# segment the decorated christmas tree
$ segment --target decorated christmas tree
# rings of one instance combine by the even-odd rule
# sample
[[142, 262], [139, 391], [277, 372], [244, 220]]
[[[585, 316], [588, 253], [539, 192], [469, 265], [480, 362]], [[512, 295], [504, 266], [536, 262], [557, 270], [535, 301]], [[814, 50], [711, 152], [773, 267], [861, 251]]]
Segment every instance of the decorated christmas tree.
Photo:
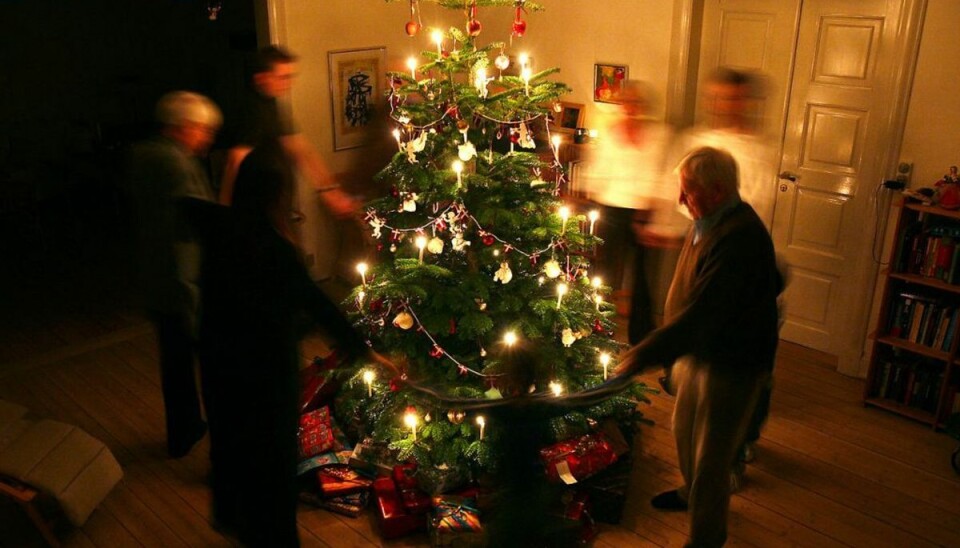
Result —
[[[398, 361], [399, 373], [358, 363], [347, 375], [336, 406], [340, 420], [375, 440], [388, 444], [401, 462], [412, 459], [423, 468], [479, 472], [497, 469], [497, 440], [504, 430], [483, 409], [520, 400], [570, 399], [603, 383], [621, 347], [613, 338], [614, 307], [606, 298], [610, 290], [593, 272], [588, 258], [601, 242], [595, 235], [596, 212], [575, 212], [561, 200], [567, 178], [558, 158], [559, 139], [550, 133], [549, 119], [568, 86], [552, 80], [556, 69], [533, 72], [521, 54], [513, 67], [506, 42], [479, 45], [478, 7], [507, 6], [516, 8], [511, 43], [526, 32], [525, 11], [541, 7], [521, 0], [436, 1], [440, 5], [465, 10], [466, 27], [433, 32], [431, 48], [408, 62], [409, 71], [390, 73], [389, 105], [398, 151], [378, 176], [391, 193], [368, 204], [365, 216], [376, 242], [376, 256], [357, 266], [359, 284], [346, 302], [357, 325], [376, 349]], [[585, 405], [566, 407], [548, 419], [556, 440], [587, 431], [592, 421], [611, 416], [628, 421], [635, 417], [637, 400], [645, 400], [642, 384]], [[518, 389], [507, 359], [514, 345], [537, 357], [529, 365], [531, 383]], [[422, 32], [414, 0], [406, 33], [414, 35]]]

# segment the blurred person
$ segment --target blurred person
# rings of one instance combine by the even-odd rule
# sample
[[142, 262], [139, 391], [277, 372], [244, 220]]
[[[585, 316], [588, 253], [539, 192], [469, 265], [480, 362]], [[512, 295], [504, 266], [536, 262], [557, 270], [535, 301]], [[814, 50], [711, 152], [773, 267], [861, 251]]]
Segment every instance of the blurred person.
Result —
[[[228, 206], [232, 203], [236, 176], [239, 165], [245, 157], [255, 147], [265, 143], [278, 141], [299, 172], [307, 176], [318, 192], [323, 203], [336, 217], [343, 218], [352, 215], [359, 207], [357, 203], [332, 181], [332, 177], [319, 154], [301, 133], [296, 130], [292, 121], [281, 112], [278, 101], [290, 94], [296, 75], [296, 57], [284, 49], [276, 46], [269, 46], [259, 51], [253, 68], [252, 83], [252, 93], [247, 96], [235, 138], [235, 143], [228, 151], [221, 181], [219, 202]], [[293, 208], [293, 197], [291, 196], [291, 211]]]
[[784, 285], [777, 268], [771, 237], [753, 208], [739, 198], [736, 162], [728, 152], [706, 147], [695, 150], [682, 160], [679, 169], [680, 189], [679, 202], [695, 221], [684, 242], [666, 303], [665, 323], [626, 353], [615, 371], [620, 379], [655, 366], [673, 364], [671, 384], [677, 389], [673, 424], [683, 485], [654, 497], [650, 503], [659, 510], [689, 510], [691, 520], [689, 546], [720, 546], [725, 544], [730, 492], [730, 472], [747, 430], [762, 389], [770, 376], [778, 340], [777, 297]]
[[365, 357], [394, 370], [394, 366], [370, 350], [339, 309], [312, 282], [283, 224], [291, 222], [285, 208], [293, 188], [293, 173], [281, 144], [264, 142], [247, 154], [238, 169], [231, 208], [198, 200], [185, 200], [185, 208], [204, 244], [202, 283], [205, 306], [200, 328], [200, 353], [211, 438], [211, 483], [214, 521], [221, 530], [236, 533], [245, 546], [298, 546], [296, 521], [299, 341], [305, 333], [306, 317], [330, 335], [331, 343], [348, 357]]
[[178, 91], [165, 94], [156, 105], [156, 117], [161, 127], [158, 136], [133, 146], [128, 181], [135, 225], [140, 295], [156, 330], [159, 349], [161, 384], [165, 408], [168, 452], [172, 458], [184, 457], [206, 432], [207, 426], [202, 417], [195, 372], [195, 341], [200, 302], [198, 283], [200, 267], [200, 249], [178, 205], [178, 200], [185, 197], [215, 202], [215, 196], [199, 158], [206, 154], [222, 121], [220, 110], [210, 99], [196, 93]]
[[[587, 160], [585, 174], [591, 198], [603, 208], [599, 235], [605, 240], [600, 252], [599, 268], [604, 280], [617, 294], [621, 293], [625, 271], [633, 270], [628, 334], [630, 343], [636, 344], [655, 327], [651, 294], [646, 272], [651, 256], [649, 248], [678, 246], [686, 224], [678, 220], [672, 205], [674, 186], [665, 176], [664, 169], [671, 133], [669, 127], [650, 118], [651, 93], [647, 85], [637, 80], [628, 80], [624, 84], [617, 110]], [[630, 256], [633, 264], [627, 266]]]

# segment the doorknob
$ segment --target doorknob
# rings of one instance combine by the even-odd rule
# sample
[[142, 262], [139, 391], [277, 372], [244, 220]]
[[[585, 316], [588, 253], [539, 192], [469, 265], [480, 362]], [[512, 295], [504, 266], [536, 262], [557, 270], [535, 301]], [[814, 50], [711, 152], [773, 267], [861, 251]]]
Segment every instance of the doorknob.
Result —
[[778, 176], [779, 179], [784, 180], [788, 180], [792, 182], [796, 182], [799, 178], [799, 176], [789, 171], [782, 171]]

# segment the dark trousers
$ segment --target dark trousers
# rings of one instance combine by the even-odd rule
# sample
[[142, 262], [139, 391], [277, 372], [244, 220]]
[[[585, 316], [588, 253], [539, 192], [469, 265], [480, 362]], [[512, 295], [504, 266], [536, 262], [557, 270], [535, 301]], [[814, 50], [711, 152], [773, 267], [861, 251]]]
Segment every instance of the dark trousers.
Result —
[[161, 382], [165, 410], [168, 451], [175, 453], [196, 441], [197, 434], [202, 431], [203, 422], [195, 373], [195, 343], [186, 326], [182, 314], [152, 312], [151, 317], [156, 329], [159, 349]]

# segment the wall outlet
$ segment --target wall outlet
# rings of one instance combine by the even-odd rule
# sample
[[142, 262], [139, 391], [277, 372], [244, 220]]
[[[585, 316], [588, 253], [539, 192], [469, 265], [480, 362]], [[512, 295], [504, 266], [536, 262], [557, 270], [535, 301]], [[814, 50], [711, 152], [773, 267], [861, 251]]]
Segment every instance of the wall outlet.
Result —
[[913, 162], [901, 161], [898, 166], [897, 171], [896, 180], [904, 184], [905, 187], [910, 187], [913, 169]]

